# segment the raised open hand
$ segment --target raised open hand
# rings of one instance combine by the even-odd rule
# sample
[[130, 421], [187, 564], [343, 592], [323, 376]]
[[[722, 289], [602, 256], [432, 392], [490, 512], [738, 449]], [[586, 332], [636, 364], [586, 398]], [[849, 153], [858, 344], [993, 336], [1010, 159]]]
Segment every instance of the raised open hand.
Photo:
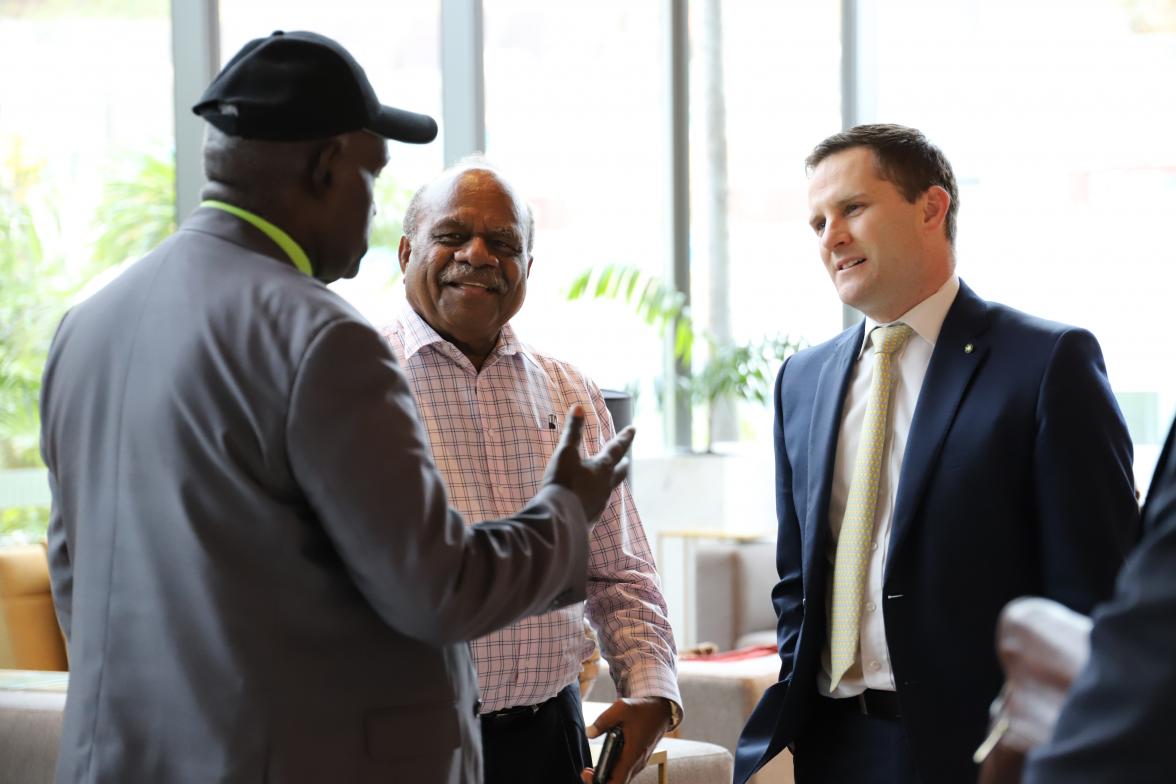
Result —
[[548, 463], [544, 474], [543, 485], [555, 484], [569, 489], [579, 497], [590, 523], [594, 523], [602, 513], [612, 491], [626, 478], [630, 462], [626, 456], [635, 435], [635, 429], [631, 426], [624, 429], [610, 440], [598, 454], [586, 459], [582, 458], [579, 451], [584, 425], [584, 413], [581, 405], [575, 405], [568, 413], [560, 442]]

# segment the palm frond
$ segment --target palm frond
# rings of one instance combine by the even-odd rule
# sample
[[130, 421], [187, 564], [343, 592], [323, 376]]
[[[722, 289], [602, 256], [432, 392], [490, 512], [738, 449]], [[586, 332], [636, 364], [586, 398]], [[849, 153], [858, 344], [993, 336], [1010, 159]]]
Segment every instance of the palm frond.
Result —
[[689, 364], [694, 338], [694, 331], [685, 295], [660, 278], [634, 265], [624, 264], [606, 264], [588, 268], [573, 278], [568, 287], [565, 297], [570, 301], [584, 299], [605, 300], [625, 302], [631, 307], [635, 315], [645, 323], [657, 328], [662, 336], [673, 328], [675, 357]]

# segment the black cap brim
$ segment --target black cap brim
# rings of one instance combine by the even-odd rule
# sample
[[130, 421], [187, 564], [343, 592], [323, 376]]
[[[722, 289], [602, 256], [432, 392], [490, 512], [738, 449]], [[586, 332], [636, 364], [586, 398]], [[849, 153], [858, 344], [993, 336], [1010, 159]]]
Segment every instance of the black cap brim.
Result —
[[388, 139], [406, 143], [423, 144], [435, 140], [438, 130], [435, 120], [429, 116], [387, 106], [381, 105], [375, 117], [365, 129]]

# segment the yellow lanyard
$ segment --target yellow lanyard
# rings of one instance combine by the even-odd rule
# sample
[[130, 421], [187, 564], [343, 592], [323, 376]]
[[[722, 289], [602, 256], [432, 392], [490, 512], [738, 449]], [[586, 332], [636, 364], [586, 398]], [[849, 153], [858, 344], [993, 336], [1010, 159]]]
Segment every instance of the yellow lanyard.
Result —
[[313, 277], [313, 269], [306, 253], [293, 238], [283, 230], [261, 217], [251, 212], [227, 203], [215, 200], [203, 200], [199, 206], [219, 209], [234, 215], [249, 223], [259, 229], [286, 253], [295, 267], [304, 274]]

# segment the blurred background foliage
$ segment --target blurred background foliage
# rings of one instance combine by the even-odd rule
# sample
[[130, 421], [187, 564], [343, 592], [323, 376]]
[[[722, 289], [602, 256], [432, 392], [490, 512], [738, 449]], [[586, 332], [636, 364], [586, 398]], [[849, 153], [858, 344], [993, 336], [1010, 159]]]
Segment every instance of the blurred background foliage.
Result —
[[[174, 156], [154, 153], [128, 157], [115, 166], [120, 170], [107, 181], [90, 221], [92, 238], [88, 258], [65, 258], [62, 227], [53, 205], [60, 202], [43, 177], [44, 163], [28, 159], [18, 137], [0, 142], [0, 284], [0, 470], [42, 467], [39, 451], [39, 398], [43, 365], [58, 321], [77, 297], [93, 292], [176, 230]], [[377, 184], [378, 215], [372, 227], [371, 246], [395, 253], [401, 234], [400, 218], [411, 194], [386, 175]], [[13, 538], [43, 537], [49, 511], [41, 506], [0, 508], [0, 542]], [[390, 287], [400, 278], [397, 269], [386, 284]]]
[[[678, 381], [704, 419], [703, 443], [707, 452], [713, 452], [716, 439], [716, 418], [719, 405], [724, 401], [754, 403], [766, 406], [770, 401], [775, 374], [785, 359], [805, 345], [801, 339], [777, 334], [742, 342], [719, 340], [707, 330], [696, 325], [685, 297], [665, 280], [634, 265], [602, 264], [585, 269], [572, 279], [566, 293], [567, 300], [609, 300], [625, 303], [640, 322], [662, 338], [673, 334], [674, 357], [691, 371]], [[658, 393], [665, 398], [668, 388], [663, 379]]]

